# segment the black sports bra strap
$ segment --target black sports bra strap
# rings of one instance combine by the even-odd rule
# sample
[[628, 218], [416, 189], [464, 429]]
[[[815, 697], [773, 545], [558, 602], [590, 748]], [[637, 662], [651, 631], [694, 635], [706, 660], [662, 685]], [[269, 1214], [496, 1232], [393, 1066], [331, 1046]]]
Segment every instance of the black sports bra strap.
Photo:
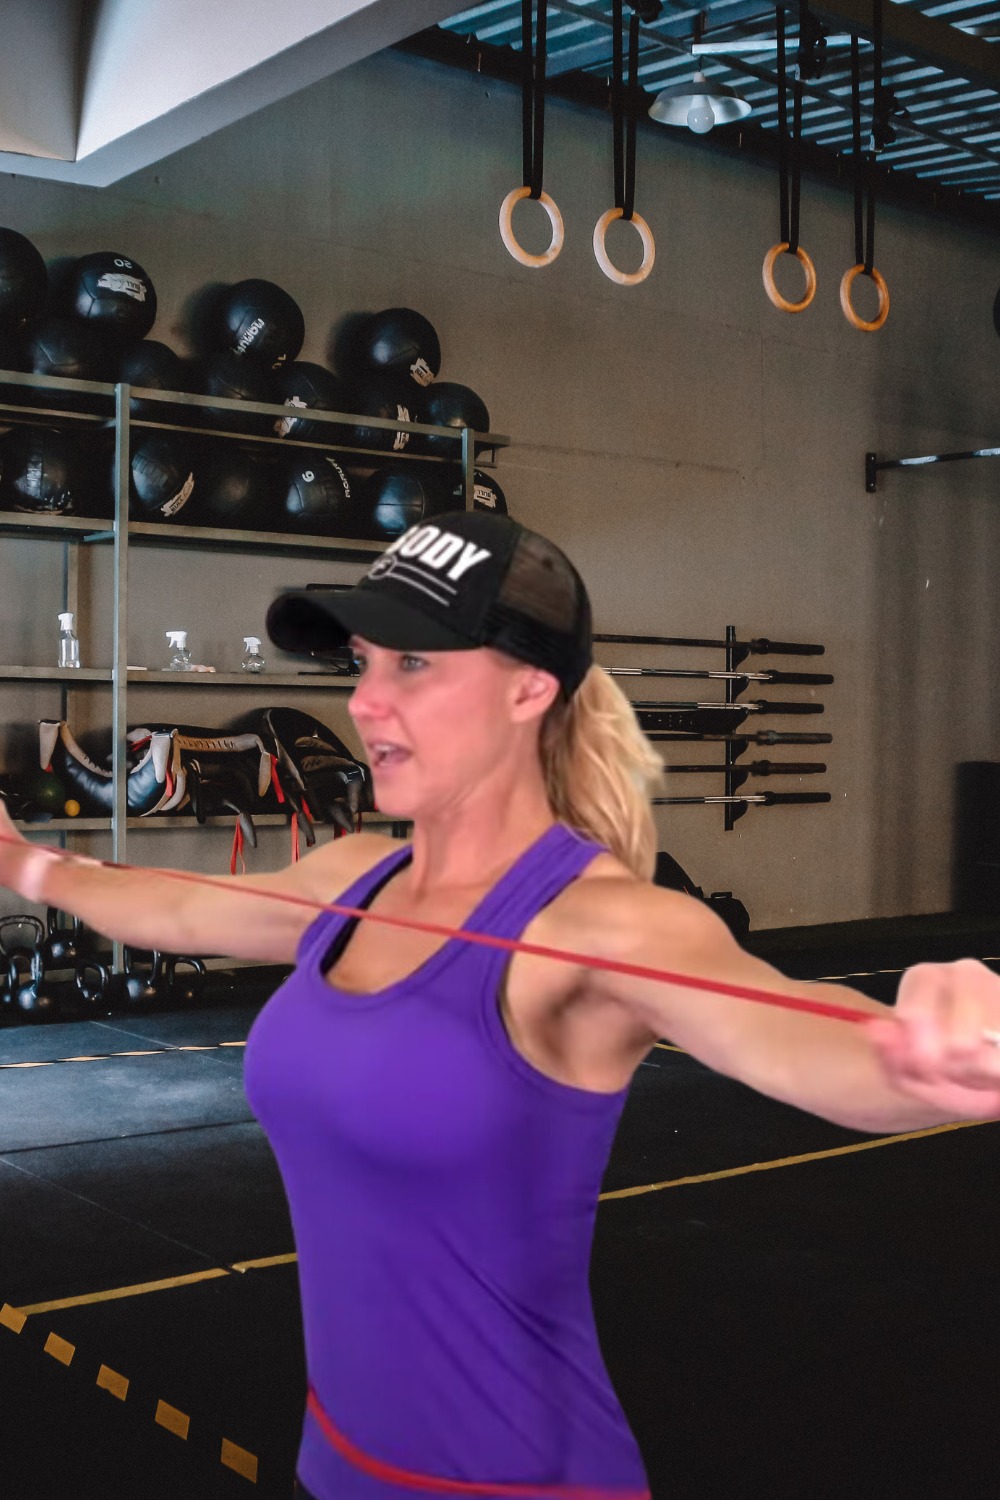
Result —
[[[351, 938], [360, 918], [346, 918], [325, 951], [320, 964], [321, 973], [326, 976], [342, 956]], [[367, 910], [377, 896], [397, 874], [409, 864], [411, 860], [407, 859], [393, 865], [368, 891], [363, 897], [355, 901], [354, 905], [360, 910]]]

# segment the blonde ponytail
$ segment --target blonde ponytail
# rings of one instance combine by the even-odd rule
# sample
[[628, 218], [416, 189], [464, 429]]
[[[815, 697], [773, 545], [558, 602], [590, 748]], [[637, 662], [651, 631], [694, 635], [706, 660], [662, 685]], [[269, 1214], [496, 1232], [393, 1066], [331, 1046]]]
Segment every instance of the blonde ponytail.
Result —
[[650, 880], [655, 866], [657, 835], [649, 798], [661, 782], [662, 766], [659, 756], [642, 733], [630, 702], [604, 669], [594, 665], [570, 702], [560, 702], [552, 706], [541, 727], [540, 752], [547, 791], [554, 814], [562, 821], [602, 843], [638, 877]]

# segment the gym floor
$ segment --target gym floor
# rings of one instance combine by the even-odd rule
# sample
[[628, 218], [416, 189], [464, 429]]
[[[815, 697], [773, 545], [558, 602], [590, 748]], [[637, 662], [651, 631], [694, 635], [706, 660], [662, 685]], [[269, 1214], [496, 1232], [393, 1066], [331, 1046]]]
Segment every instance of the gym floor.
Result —
[[[730, 1497], [977, 1500], [996, 1491], [1000, 1443], [996, 1409], [996, 1330], [1000, 1296], [1000, 1125], [975, 1125], [888, 1139], [861, 1137], [760, 1098], [663, 1044], [638, 1070], [605, 1181], [592, 1262], [593, 1299], [607, 1362], [647, 1460], [654, 1500]], [[248, 970], [228, 997], [193, 1011], [4, 1030], [0, 1035], [0, 1391], [3, 1500], [211, 1500], [253, 1495], [289, 1500], [305, 1393], [291, 1230], [274, 1161], [241, 1093], [242, 1043], [276, 976]], [[921, 959], [1000, 953], [997, 919], [928, 919], [756, 935], [749, 944], [802, 978], [899, 967]], [[883, 999], [892, 996], [896, 974], [868, 972], [850, 982]]]

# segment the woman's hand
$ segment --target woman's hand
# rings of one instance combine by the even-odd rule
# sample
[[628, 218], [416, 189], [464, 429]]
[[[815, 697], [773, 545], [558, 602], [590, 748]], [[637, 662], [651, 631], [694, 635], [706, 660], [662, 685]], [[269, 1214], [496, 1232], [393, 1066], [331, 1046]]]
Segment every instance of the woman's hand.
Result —
[[884, 1017], [867, 1022], [865, 1029], [890, 1083], [900, 1091], [945, 1113], [951, 1119], [978, 1119], [1000, 1117], [1000, 978], [977, 960], [965, 959], [946, 964], [921, 964], [906, 971], [902, 977], [895, 1007]]

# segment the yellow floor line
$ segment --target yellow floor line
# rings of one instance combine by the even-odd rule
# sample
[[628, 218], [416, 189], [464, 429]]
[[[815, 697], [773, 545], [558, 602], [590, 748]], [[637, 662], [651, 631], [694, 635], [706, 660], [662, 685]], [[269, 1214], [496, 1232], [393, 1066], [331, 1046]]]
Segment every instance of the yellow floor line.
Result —
[[64, 1365], [69, 1367], [76, 1352], [76, 1347], [53, 1332], [50, 1332], [44, 1346], [44, 1351]]
[[107, 1061], [123, 1058], [132, 1058], [170, 1055], [176, 1053], [217, 1050], [228, 1047], [246, 1047], [246, 1040], [200, 1045], [191, 1044], [179, 1045], [166, 1045], [146, 1050], [135, 1050], [121, 1051], [105, 1054], [85, 1055], [12, 1063], [0, 1063], [0, 1071], [21, 1070], [54, 1066], [62, 1064]]
[[100, 1367], [96, 1381], [97, 1387], [106, 1390], [123, 1402], [127, 1397], [130, 1382], [128, 1378], [115, 1371], [103, 1363]]
[[[854, 1143], [843, 1146], [612, 1191], [600, 1195], [599, 1201], [604, 1202], [635, 1197], [672, 1188], [696, 1185], [869, 1151], [876, 1148], [928, 1138], [947, 1133], [998, 1123], [994, 1121], [971, 1121], [948, 1124]], [[293, 1252], [243, 1261], [201, 1272], [15, 1308], [5, 1305], [0, 1316], [0, 1322], [19, 1332], [25, 1318], [35, 1314], [106, 1302], [176, 1288], [251, 1270], [277, 1267], [296, 1263], [297, 1255]]]
[[15, 1310], [24, 1316], [28, 1316], [142, 1295], [151, 1292], [175, 1288], [226, 1276], [230, 1272], [224, 1268], [214, 1268], [208, 1270], [156, 1281], [108, 1289], [103, 1291], [23, 1306]]
[[297, 1262], [297, 1253], [288, 1253], [262, 1258], [232, 1263], [229, 1270], [242, 1274], [251, 1269], [261, 1269], [290, 1264]]
[[258, 1460], [257, 1456], [244, 1449], [230, 1440], [222, 1439], [220, 1459], [221, 1463], [256, 1484], [258, 1472]]
[[157, 1404], [154, 1421], [183, 1440], [188, 1438], [190, 1427], [190, 1417], [164, 1400], [160, 1399]]
[[617, 1190], [600, 1195], [600, 1202], [628, 1198], [672, 1188], [699, 1184], [867, 1151], [876, 1148], [925, 1138], [949, 1132], [995, 1123], [991, 1121], [970, 1121], [950, 1124], [889, 1136], [830, 1149], [809, 1153], [651, 1184]]

